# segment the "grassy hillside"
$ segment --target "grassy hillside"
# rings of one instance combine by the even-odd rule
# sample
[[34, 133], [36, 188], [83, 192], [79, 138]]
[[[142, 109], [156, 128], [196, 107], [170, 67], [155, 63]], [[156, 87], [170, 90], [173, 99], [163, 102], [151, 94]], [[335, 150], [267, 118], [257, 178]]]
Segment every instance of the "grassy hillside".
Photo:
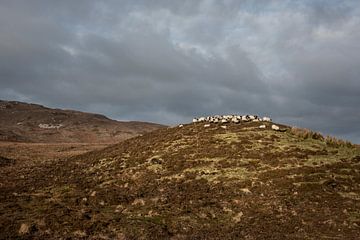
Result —
[[12, 169], [11, 162], [0, 167], [0, 226], [0, 237], [45, 238], [138, 239], [357, 239], [360, 234], [360, 149], [348, 143], [329, 138], [325, 140], [321, 135], [280, 125], [283, 132], [270, 130], [271, 122], [266, 129], [259, 129], [260, 123], [254, 123], [228, 124], [226, 130], [215, 124], [206, 129], [202, 123], [190, 124], [179, 127], [158, 130], [104, 149], [68, 159], [45, 163], [35, 168]]
[[113, 120], [99, 114], [88, 113], [70, 110], [54, 109], [48, 108], [40, 105], [11, 101], [0, 101], [0, 141], [11, 142], [56, 143], [114, 143], [148, 132], [161, 128], [165, 126], [159, 124], [143, 122], [122, 122]]

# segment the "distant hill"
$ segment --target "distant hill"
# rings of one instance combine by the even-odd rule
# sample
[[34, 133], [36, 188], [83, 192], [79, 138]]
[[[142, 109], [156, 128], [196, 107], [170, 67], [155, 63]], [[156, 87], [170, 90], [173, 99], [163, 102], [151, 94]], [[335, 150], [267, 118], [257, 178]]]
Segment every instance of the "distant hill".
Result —
[[278, 124], [280, 131], [273, 131], [271, 122], [243, 122], [239, 123], [211, 124], [205, 127], [204, 123], [187, 124], [177, 127], [160, 129], [122, 142], [104, 149], [67, 159], [50, 162], [32, 169], [4, 167], [0, 170], [0, 214], [0, 239], [22, 237], [28, 239], [66, 238], [73, 239], [247, 239], [360, 239], [360, 149], [352, 144], [332, 138], [324, 138], [319, 134]]
[[112, 120], [102, 115], [69, 110], [53, 109], [39, 105], [13, 101], [0, 101], [0, 141], [33, 142], [60, 142], [64, 143], [71, 142], [91, 143], [95, 142], [106, 143], [113, 143], [151, 131], [164, 127], [163, 125], [144, 122], [123, 122]]

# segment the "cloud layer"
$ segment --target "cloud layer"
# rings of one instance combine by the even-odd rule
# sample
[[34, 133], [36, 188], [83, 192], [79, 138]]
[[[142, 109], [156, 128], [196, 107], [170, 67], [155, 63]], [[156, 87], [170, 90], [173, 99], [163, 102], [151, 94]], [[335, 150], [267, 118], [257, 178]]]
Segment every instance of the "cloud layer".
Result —
[[117, 119], [153, 121], [168, 124], [190, 121], [193, 116], [221, 113], [255, 113], [272, 116], [276, 121], [313, 129], [360, 142], [360, 44], [360, 5], [358, 1], [323, 0], [283, 1], [270, 0], [249, 1], [228, 0], [178, 1], [89, 1], [52, 1], [38, 0], [30, 1], [13, 0], [0, 2], [0, 98], [35, 102], [55, 107], [62, 107], [103, 113]]

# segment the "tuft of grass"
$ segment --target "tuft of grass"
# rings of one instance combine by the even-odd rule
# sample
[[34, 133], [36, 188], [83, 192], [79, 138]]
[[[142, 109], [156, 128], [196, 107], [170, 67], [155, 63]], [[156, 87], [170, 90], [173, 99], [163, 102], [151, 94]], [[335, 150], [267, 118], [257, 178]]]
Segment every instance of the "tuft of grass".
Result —
[[352, 147], [354, 146], [350, 141], [339, 139], [336, 138], [331, 136], [327, 136], [325, 139], [325, 141], [328, 146], [335, 147]]
[[292, 127], [290, 130], [290, 133], [302, 139], [309, 139], [322, 140], [322, 142], [325, 138], [322, 135], [321, 133], [315, 132], [311, 130], [303, 128]]
[[325, 142], [327, 146], [334, 147], [351, 147], [355, 146], [349, 141], [343, 140], [332, 136], [328, 136], [324, 137], [321, 133], [313, 131], [308, 129], [302, 128], [293, 127], [290, 129], [290, 133], [302, 139], [310, 139], [319, 140]]

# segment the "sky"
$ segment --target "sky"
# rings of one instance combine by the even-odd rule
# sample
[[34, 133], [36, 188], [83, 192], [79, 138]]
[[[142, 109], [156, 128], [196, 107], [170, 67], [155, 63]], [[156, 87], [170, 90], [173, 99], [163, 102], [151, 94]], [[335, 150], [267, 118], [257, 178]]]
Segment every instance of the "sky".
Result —
[[360, 0], [181, 0], [108, 0], [104, 1], [80, 0], [49, 1], [45, 0], [1, 0], [0, 5], [0, 99], [32, 102], [54, 107], [101, 113], [115, 119], [149, 121], [171, 125], [190, 122], [194, 116], [221, 114], [253, 114], [272, 117], [275, 122], [311, 129], [360, 143]]

